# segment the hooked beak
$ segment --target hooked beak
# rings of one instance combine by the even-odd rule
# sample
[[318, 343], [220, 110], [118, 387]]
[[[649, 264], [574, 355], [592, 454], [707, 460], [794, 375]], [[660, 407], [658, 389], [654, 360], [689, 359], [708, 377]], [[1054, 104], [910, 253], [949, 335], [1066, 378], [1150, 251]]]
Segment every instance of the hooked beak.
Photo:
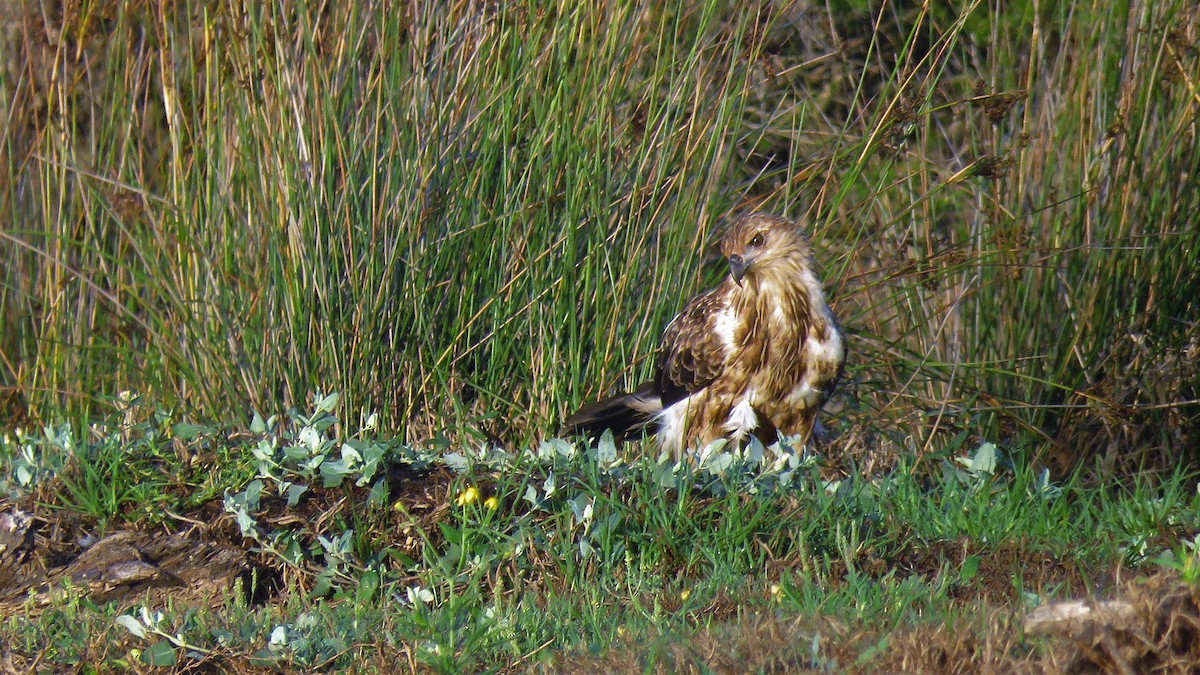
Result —
[[748, 266], [748, 264], [742, 256], [736, 254], [729, 257], [729, 261], [731, 274], [735, 282], [741, 287], [742, 281]]

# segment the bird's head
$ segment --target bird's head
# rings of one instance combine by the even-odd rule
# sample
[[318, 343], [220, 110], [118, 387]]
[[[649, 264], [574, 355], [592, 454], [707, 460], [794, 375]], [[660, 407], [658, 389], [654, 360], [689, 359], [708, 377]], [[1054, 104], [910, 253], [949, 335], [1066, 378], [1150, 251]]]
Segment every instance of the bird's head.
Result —
[[737, 218], [722, 239], [721, 249], [724, 256], [728, 259], [732, 278], [740, 287], [745, 279], [753, 280], [764, 274], [785, 273], [788, 268], [807, 265], [811, 255], [811, 249], [808, 241], [796, 224], [786, 218], [762, 213], [754, 213]]

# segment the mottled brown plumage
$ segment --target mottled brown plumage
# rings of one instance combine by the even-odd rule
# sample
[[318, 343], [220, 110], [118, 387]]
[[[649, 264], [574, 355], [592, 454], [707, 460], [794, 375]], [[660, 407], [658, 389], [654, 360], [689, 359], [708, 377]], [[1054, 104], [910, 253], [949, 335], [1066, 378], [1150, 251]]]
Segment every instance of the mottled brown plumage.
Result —
[[823, 287], [815, 275], [810, 243], [792, 221], [766, 214], [753, 214], [736, 219], [720, 245], [732, 272], [720, 285], [692, 299], [667, 327], [659, 353], [655, 377], [633, 391], [590, 404], [565, 420], [567, 429], [595, 436], [610, 427], [620, 439], [653, 428], [663, 446], [678, 455], [685, 449], [696, 449], [725, 436], [738, 443], [753, 435], [768, 444], [780, 436], [800, 436], [805, 442], [811, 437], [817, 413], [841, 377], [845, 355], [843, 336], [825, 300]]

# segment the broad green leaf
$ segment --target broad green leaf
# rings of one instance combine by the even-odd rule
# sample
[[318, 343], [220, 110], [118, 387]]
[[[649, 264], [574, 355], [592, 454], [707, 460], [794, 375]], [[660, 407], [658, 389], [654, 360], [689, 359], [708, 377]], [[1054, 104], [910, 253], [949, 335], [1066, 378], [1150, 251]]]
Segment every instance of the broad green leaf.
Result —
[[191, 440], [196, 437], [203, 434], [210, 434], [215, 432], [215, 428], [183, 422], [178, 422], [173, 427], [173, 432], [175, 437], [184, 440]]
[[963, 563], [960, 572], [960, 580], [965, 582], [973, 579], [977, 575], [981, 560], [981, 556], [968, 556]]
[[177, 651], [174, 645], [164, 640], [157, 643], [146, 649], [142, 654], [142, 661], [148, 665], [155, 667], [171, 667], [176, 665], [178, 661]]

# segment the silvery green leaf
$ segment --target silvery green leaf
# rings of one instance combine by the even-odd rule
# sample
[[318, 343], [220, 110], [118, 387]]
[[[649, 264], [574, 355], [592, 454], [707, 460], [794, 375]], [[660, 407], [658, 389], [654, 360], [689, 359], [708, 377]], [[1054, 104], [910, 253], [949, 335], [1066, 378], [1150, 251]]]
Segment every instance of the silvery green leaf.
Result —
[[146, 637], [146, 627], [134, 617], [129, 615], [120, 615], [114, 618], [114, 621], [125, 628], [136, 637], [143, 639]]
[[341, 451], [341, 457], [347, 466], [353, 466], [362, 461], [362, 454], [348, 442], [342, 444]]
[[809, 466], [814, 465], [817, 461], [817, 455], [808, 453], [802, 454], [792, 452], [788, 456], [788, 466], [792, 469], [797, 469], [803, 466]]
[[215, 432], [213, 428], [208, 426], [192, 424], [184, 422], [180, 422], [173, 426], [173, 432], [176, 437], [186, 441], [194, 438], [202, 434], [207, 434]]
[[[947, 483], [954, 482], [965, 485], [969, 483], [969, 474], [965, 471], [957, 468], [954, 463], [946, 459], [942, 459], [940, 466], [942, 480]], [[959, 457], [954, 460], [960, 464], [969, 464], [969, 458]]]
[[261, 495], [264, 488], [263, 480], [255, 479], [248, 484], [244, 492], [245, 496], [245, 503], [248, 509], [258, 509], [260, 505]]
[[338, 461], [325, 462], [319, 466], [324, 488], [340, 487], [346, 476], [350, 472], [344, 460], [336, 460]]
[[269, 440], [262, 440], [252, 448], [252, 455], [257, 459], [261, 461], [269, 461], [274, 459], [276, 448], [276, 441], [273, 439]]
[[389, 494], [387, 482], [382, 480], [375, 483], [372, 487], [368, 496], [367, 502], [371, 505], [386, 505]]
[[257, 434], [261, 434], [266, 433], [267, 429], [266, 423], [260, 414], [256, 411], [253, 416], [250, 426], [250, 432]]
[[978, 449], [973, 458], [962, 462], [973, 474], [985, 474], [990, 475], [995, 472], [996, 464], [996, 445], [990, 442], [985, 442]]
[[305, 461], [301, 464], [301, 468], [311, 473], [319, 468], [325, 461], [326, 457], [321, 454], [316, 454]]
[[297, 505], [300, 499], [307, 490], [307, 486], [296, 484], [288, 484], [286, 490], [287, 502], [288, 506], [293, 507]]
[[655, 468], [655, 481], [664, 488], [673, 489], [678, 486], [679, 480], [676, 474], [677, 466], [671, 462], [658, 462]]
[[538, 492], [532, 485], [527, 485], [525, 493], [523, 497], [532, 506], [536, 507], [539, 503]]
[[171, 667], [176, 665], [178, 660], [175, 647], [169, 641], [163, 640], [152, 645], [143, 652], [142, 657], [142, 661], [148, 665], [155, 667]]
[[1045, 499], [1052, 500], [1058, 498], [1062, 493], [1062, 488], [1051, 483], [1050, 481], [1048, 468], [1043, 468], [1039, 474], [1036, 484], [1036, 494]]
[[549, 439], [543, 441], [540, 445], [538, 451], [538, 458], [544, 460], [553, 459], [559, 456], [569, 458], [573, 456], [575, 452], [575, 447], [563, 439]]
[[779, 442], [780, 446], [784, 447], [794, 453], [802, 452], [804, 448], [804, 442], [803, 437], [797, 434], [796, 436], [787, 436], [780, 438]]
[[592, 518], [593, 512], [594, 499], [585, 494], [581, 494], [568, 502], [576, 520], [579, 523], [585, 523]]
[[608, 465], [614, 463], [617, 458], [617, 450], [614, 437], [611, 429], [606, 429], [603, 433], [597, 446], [597, 461], [602, 465]]
[[360, 476], [356, 483], [357, 486], [362, 487], [368, 484], [373, 479], [379, 464], [377, 459], [367, 460], [359, 470]]
[[323, 413], [332, 411], [337, 405], [340, 399], [340, 393], [334, 392], [324, 397], [318, 395], [315, 405], [316, 413]]
[[326, 556], [336, 552], [336, 543], [323, 535], [318, 535], [318, 542], [324, 550]]
[[298, 437], [299, 442], [307, 447], [310, 453], [314, 453], [319, 451], [323, 442], [323, 438], [318, 430], [311, 426], [305, 426], [300, 431]]
[[746, 459], [751, 462], [752, 466], [761, 466], [763, 463], [764, 455], [766, 448], [756, 436], [751, 436], [750, 440], [746, 448]]
[[497, 447], [492, 447], [488, 449], [487, 461], [493, 465], [506, 466], [512, 464], [513, 455], [504, 449]]
[[256, 520], [243, 509], [238, 509], [236, 513], [236, 519], [241, 532], [244, 536], [253, 538], [254, 533], [255, 535]]
[[444, 464], [451, 469], [457, 472], [461, 472], [467, 470], [468, 466], [468, 461], [466, 457], [459, 453], [447, 453], [442, 456]]
[[387, 446], [381, 443], [371, 443], [362, 449], [362, 456], [365, 463], [379, 462], [387, 452]]
[[709, 455], [704, 462], [704, 467], [713, 473], [719, 473], [728, 469], [733, 463], [735, 458], [731, 452], [720, 452]]
[[554, 473], [551, 471], [543, 485], [543, 489], [547, 498], [553, 495], [556, 490], [556, 479]]
[[718, 438], [701, 449], [698, 455], [699, 460], [698, 465], [702, 466], [706, 463], [707, 458], [723, 450], [728, 444], [728, 440], [724, 438]]

